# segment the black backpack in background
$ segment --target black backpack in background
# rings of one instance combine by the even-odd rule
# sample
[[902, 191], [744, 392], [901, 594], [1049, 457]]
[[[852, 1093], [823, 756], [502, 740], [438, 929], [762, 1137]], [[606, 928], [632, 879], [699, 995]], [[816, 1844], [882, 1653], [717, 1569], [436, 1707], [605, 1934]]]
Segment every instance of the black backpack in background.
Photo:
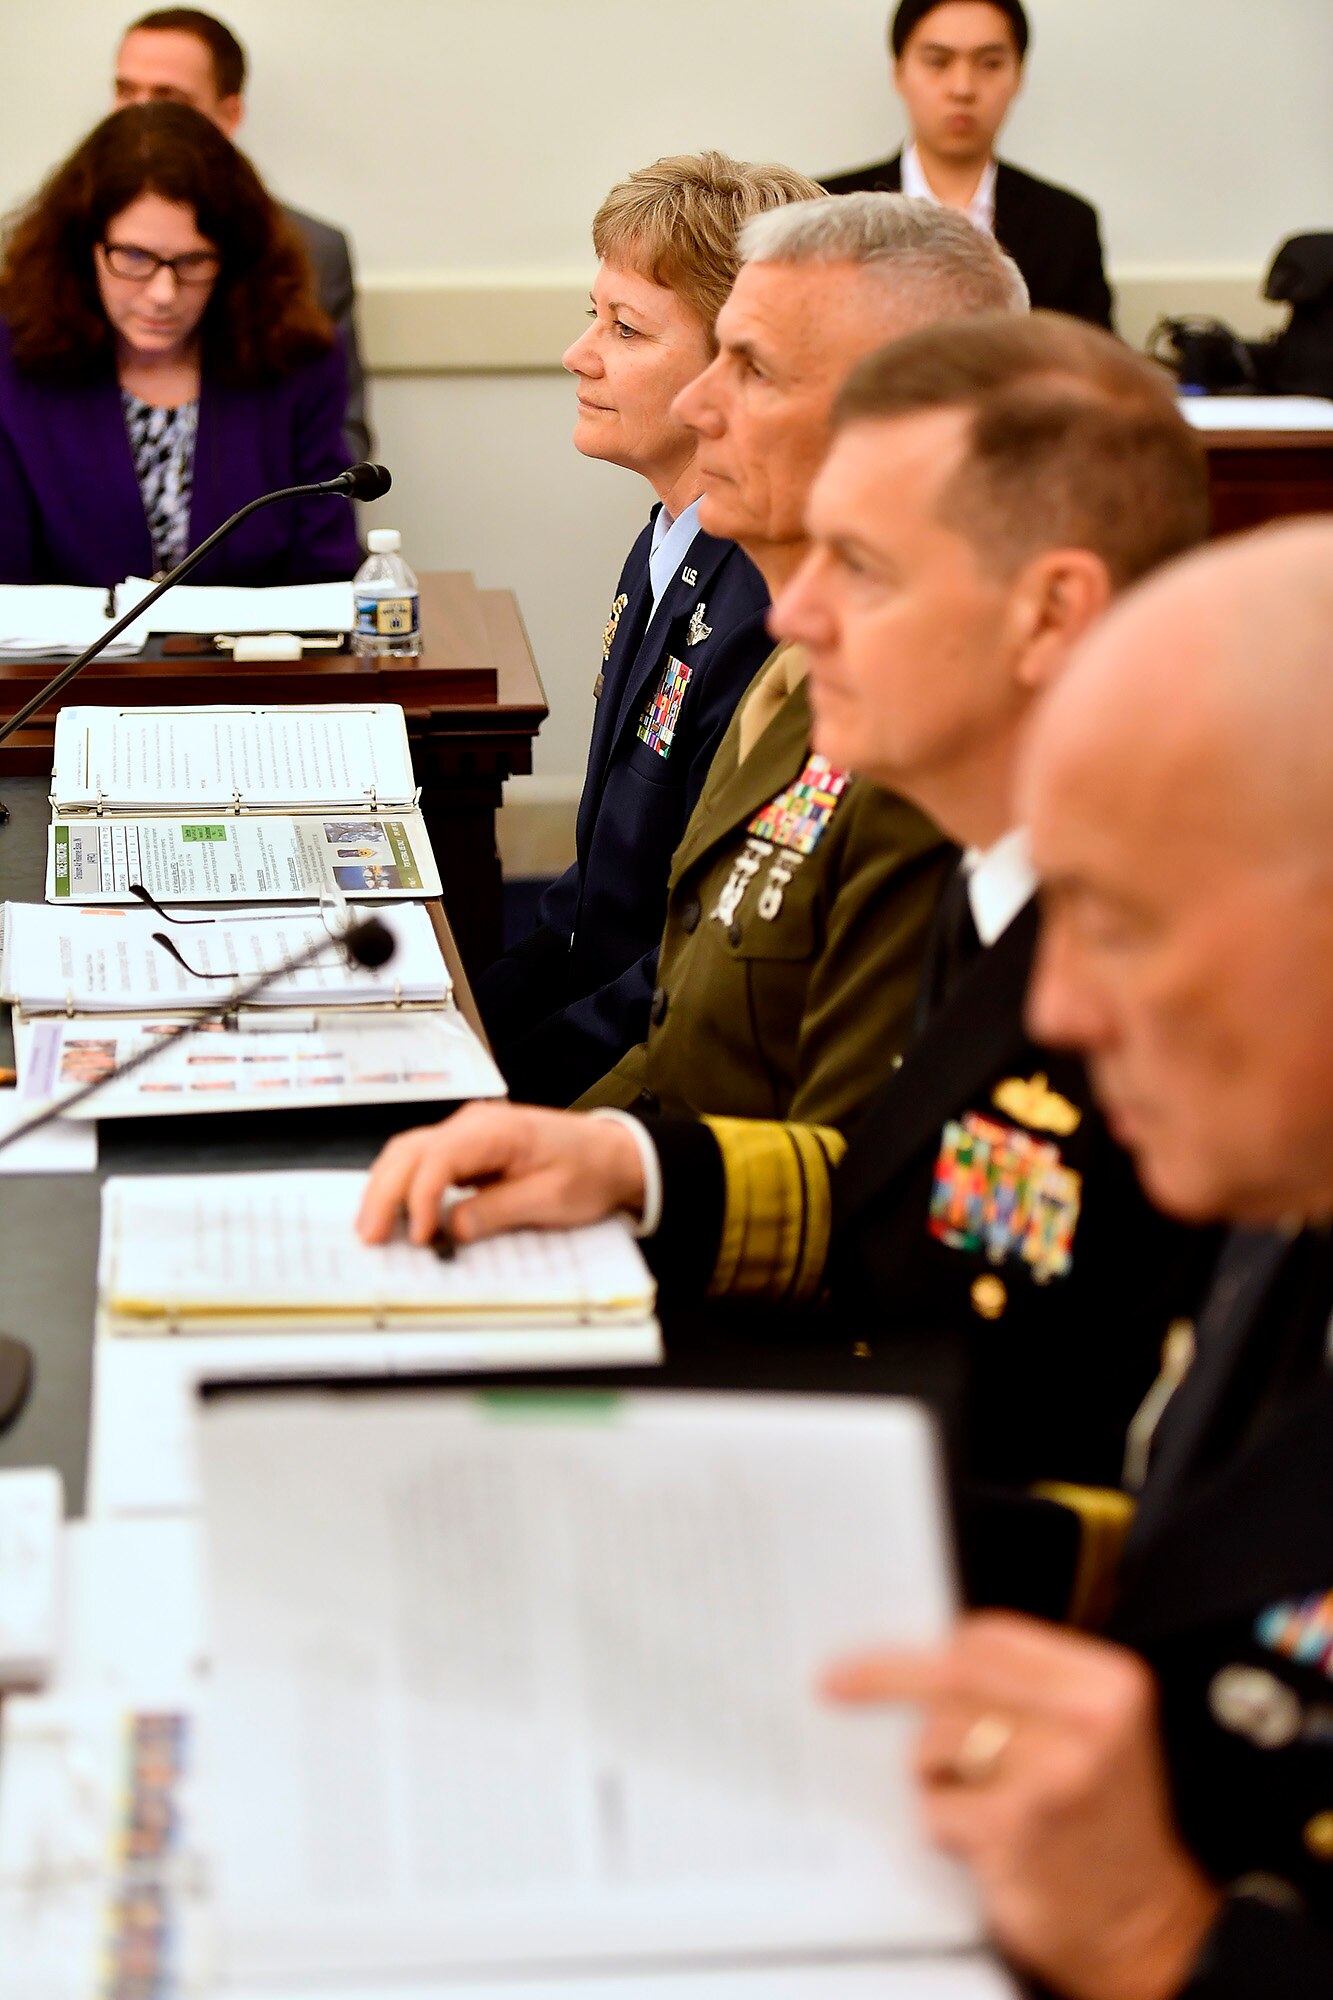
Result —
[[1298, 394], [1333, 398], [1333, 231], [1292, 236], [1279, 249], [1268, 276], [1264, 295], [1270, 300], [1290, 303], [1292, 310], [1289, 326], [1266, 342], [1248, 344], [1262, 392], [1273, 394]]
[[1183, 387], [1191, 387], [1213, 395], [1239, 394], [1304, 395], [1333, 398], [1333, 232], [1307, 233], [1287, 239], [1276, 255], [1266, 281], [1265, 298], [1291, 305], [1291, 320], [1283, 331], [1262, 342], [1247, 342], [1220, 320], [1196, 316], [1159, 319], [1149, 336], [1148, 352], [1173, 370]]

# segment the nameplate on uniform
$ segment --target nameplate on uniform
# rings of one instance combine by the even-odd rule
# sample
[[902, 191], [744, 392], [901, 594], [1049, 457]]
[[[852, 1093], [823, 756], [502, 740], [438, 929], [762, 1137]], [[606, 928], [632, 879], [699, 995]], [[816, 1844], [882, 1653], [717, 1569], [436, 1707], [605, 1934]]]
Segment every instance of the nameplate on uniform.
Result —
[[664, 759], [670, 754], [683, 698], [691, 677], [692, 669], [673, 655], [669, 655], [658, 689], [641, 716], [637, 732], [638, 740]]
[[1057, 1145], [973, 1112], [945, 1124], [934, 1174], [929, 1217], [930, 1234], [950, 1248], [986, 1255], [993, 1264], [1020, 1262], [1038, 1284], [1067, 1275], [1072, 1267], [1072, 1245], [1081, 1205], [1082, 1176], [1065, 1165]]
[[818, 844], [851, 780], [851, 773], [834, 768], [827, 759], [816, 755], [809, 759], [795, 782], [766, 804], [748, 824], [748, 833], [808, 858]]

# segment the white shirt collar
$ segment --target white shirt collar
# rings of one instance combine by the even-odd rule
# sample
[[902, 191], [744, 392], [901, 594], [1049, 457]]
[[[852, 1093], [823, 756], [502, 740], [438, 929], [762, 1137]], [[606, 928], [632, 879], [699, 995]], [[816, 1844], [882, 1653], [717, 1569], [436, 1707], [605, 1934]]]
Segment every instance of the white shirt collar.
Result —
[[1026, 828], [1014, 828], [984, 851], [969, 847], [960, 863], [967, 878], [969, 904], [980, 941], [987, 949], [999, 939], [1036, 892], [1037, 878], [1031, 862]]
[[650, 582], [652, 591], [652, 615], [656, 614], [661, 599], [699, 531], [698, 520], [700, 501], [696, 500], [676, 517], [671, 517], [663, 504], [655, 517], [649, 557]]
[[[993, 157], [988, 162], [966, 211], [974, 226], [988, 234], [994, 234], [997, 163]], [[901, 172], [902, 192], [906, 195], [939, 203], [939, 198], [928, 182], [914, 142], [903, 150]]]

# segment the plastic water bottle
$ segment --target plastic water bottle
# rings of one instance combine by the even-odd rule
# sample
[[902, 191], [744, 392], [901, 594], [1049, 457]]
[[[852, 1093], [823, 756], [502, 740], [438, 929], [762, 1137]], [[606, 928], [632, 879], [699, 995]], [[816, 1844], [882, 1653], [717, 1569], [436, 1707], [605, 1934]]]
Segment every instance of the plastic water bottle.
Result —
[[395, 529], [375, 528], [367, 536], [370, 553], [353, 580], [356, 618], [352, 649], [359, 657], [418, 656], [421, 651], [418, 580], [401, 555], [401, 534]]

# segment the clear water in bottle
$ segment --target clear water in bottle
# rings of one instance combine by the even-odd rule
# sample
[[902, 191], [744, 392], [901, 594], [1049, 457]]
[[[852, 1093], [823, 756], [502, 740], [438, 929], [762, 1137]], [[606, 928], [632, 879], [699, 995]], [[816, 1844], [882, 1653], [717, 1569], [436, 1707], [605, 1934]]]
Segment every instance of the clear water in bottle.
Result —
[[421, 652], [418, 579], [401, 555], [401, 535], [396, 529], [371, 529], [367, 538], [370, 553], [353, 580], [356, 620], [353, 636], [353, 651], [361, 657], [416, 656]]

